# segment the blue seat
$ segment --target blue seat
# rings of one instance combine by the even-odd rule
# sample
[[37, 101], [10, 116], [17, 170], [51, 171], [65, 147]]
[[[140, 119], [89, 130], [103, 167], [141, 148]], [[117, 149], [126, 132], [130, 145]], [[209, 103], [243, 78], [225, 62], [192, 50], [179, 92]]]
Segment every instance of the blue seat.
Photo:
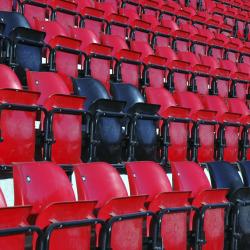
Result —
[[245, 186], [248, 187], [250, 187], [250, 161], [243, 161], [239, 162], [239, 164], [241, 171]]
[[44, 40], [46, 33], [22, 27], [17, 27], [9, 33], [9, 37], [11, 40], [12, 45], [11, 48], [10, 65], [15, 67], [19, 67], [25, 70], [28, 69], [32, 71], [41, 71], [42, 67], [42, 54], [44, 45]]
[[111, 87], [111, 93], [114, 99], [120, 101], [125, 101], [126, 105], [123, 111], [129, 113], [132, 117], [128, 126], [128, 131], [130, 131], [129, 138], [128, 146], [125, 148], [126, 150], [125, 154], [128, 160], [135, 160], [139, 161], [144, 160], [159, 161], [160, 156], [159, 153], [159, 147], [157, 130], [159, 117], [157, 114], [160, 106], [145, 103], [143, 97], [137, 88], [129, 84], [119, 83], [114, 83]]
[[207, 163], [209, 172], [210, 172], [212, 185], [215, 188], [229, 188], [231, 192], [233, 192], [240, 188], [244, 187], [244, 185], [239, 175], [237, 167], [234, 166], [227, 162], [223, 161], [220, 161], [216, 162], [211, 162]]
[[[239, 170], [236, 166], [229, 164], [231, 163], [221, 161], [223, 162], [212, 162], [207, 164], [210, 174], [213, 188], [229, 188], [230, 192], [228, 197], [230, 201], [234, 203], [234, 207], [235, 208], [231, 209], [229, 222], [232, 229], [229, 233], [228, 237], [228, 241], [231, 241], [231, 249], [241, 250], [245, 250], [250, 249], [250, 222], [249, 218], [250, 212], [250, 189], [244, 186], [243, 182], [238, 172]], [[249, 168], [248, 163], [242, 163], [241, 166], [245, 165], [246, 169]], [[230, 232], [236, 232], [232, 234]]]
[[116, 164], [120, 164], [123, 160], [122, 152], [123, 142], [125, 138], [125, 133], [122, 126], [122, 121], [120, 121], [124, 118], [124, 114], [122, 111], [126, 103], [112, 100], [101, 82], [93, 78], [89, 77], [85, 77], [83, 78], [73, 78], [73, 87], [75, 95], [86, 96], [87, 98], [84, 107], [85, 111], [89, 112], [92, 118], [89, 126], [88, 130], [90, 134], [86, 142], [88, 145], [89, 150], [87, 158], [88, 161], [105, 161], [109, 163]]
[[5, 37], [9, 37], [9, 36], [13, 29], [14, 29], [17, 27], [31, 28], [28, 22], [25, 17], [21, 14], [20, 13], [12, 12], [0, 11], [0, 18], [1, 22], [5, 23], [5, 27], [3, 33], [3, 34]]

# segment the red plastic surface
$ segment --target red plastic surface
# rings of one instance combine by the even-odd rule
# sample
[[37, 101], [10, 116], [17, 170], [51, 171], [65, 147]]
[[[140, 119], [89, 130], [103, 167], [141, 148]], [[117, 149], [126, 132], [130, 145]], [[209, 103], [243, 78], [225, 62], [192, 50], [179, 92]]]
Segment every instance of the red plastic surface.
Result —
[[[98, 162], [94, 163], [83, 163], [76, 166], [75, 169], [76, 180], [79, 199], [86, 200], [97, 200], [98, 202], [97, 207], [101, 207], [108, 201], [114, 198], [121, 197], [127, 197], [127, 192], [125, 186], [118, 173], [116, 169], [112, 166], [106, 163], [102, 162]], [[102, 191], [105, 190], [105, 192]]]
[[151, 201], [157, 194], [165, 192], [171, 192], [172, 190], [171, 185], [166, 175], [166, 174], [159, 164], [158, 164], [154, 162], [143, 161], [141, 162], [127, 162], [126, 164], [126, 168], [129, 180], [130, 187], [130, 191], [132, 195], [143, 195], [141, 194], [149, 195], [148, 200]]
[[[52, 145], [52, 161], [58, 164], [75, 164], [81, 162], [82, 140], [82, 115], [60, 114], [54, 114], [53, 119], [53, 126], [52, 126], [54, 142]], [[73, 96], [61, 95], [52, 95], [45, 104], [45, 107], [49, 110], [56, 108], [63, 108], [77, 110], [82, 110], [84, 104], [85, 98]]]
[[[28, 225], [27, 219], [30, 214], [31, 210], [31, 206], [25, 206], [21, 207], [17, 206], [16, 207], [0, 208], [0, 214], [1, 218], [0, 227], [1, 230], [15, 228], [20, 228], [20, 227]], [[0, 244], [2, 249], [9, 250], [21, 250], [25, 248], [25, 235], [13, 235], [11, 236], [6, 236], [0, 237]]]
[[18, 78], [14, 72], [7, 66], [3, 64], [0, 64], [0, 73], [1, 71], [0, 78], [0, 88], [5, 88], [22, 89], [22, 86]]
[[[212, 249], [219, 250], [224, 248], [224, 234], [225, 228], [224, 223], [225, 213], [223, 208], [220, 208], [216, 209], [210, 209], [206, 211], [204, 219], [204, 229], [206, 237], [206, 243], [203, 247], [203, 249], [208, 250]], [[197, 207], [201, 206], [203, 204], [207, 204], [220, 203], [227, 202], [226, 196], [228, 192], [228, 190], [222, 189], [218, 190], [206, 190], [198, 194], [194, 200], [193, 199], [192, 205], [196, 206]]]
[[211, 188], [211, 187], [207, 178], [203, 170], [197, 163], [188, 161], [181, 161], [179, 162], [171, 162], [171, 166], [173, 177], [173, 184], [174, 190], [179, 191], [191, 191], [192, 193], [192, 197], [196, 197], [199, 193], [203, 191]]
[[67, 176], [63, 170], [58, 166], [53, 163], [49, 162], [36, 162], [32, 163], [25, 163], [15, 164], [13, 167], [14, 187], [15, 199], [15, 205], [24, 205], [28, 204], [33, 206], [32, 213], [37, 214], [41, 212], [46, 206], [52, 203], [56, 202], [75, 201], [74, 193], [70, 182]]
[[[42, 7], [29, 4], [25, 4], [24, 7], [24, 15], [25, 17], [28, 21], [31, 27], [35, 29], [36, 25], [36, 19], [40, 21], [42, 21], [46, 19], [46, 12], [49, 12], [47, 8], [46, 7]], [[39, 1], [43, 3], [47, 1]]]
[[39, 30], [40, 31], [46, 32], [46, 35], [44, 40], [47, 44], [48, 43], [54, 38], [59, 35], [62, 36], [67, 36], [67, 33], [63, 27], [56, 21], [43, 21], [35, 19], [35, 29]]
[[30, 90], [40, 92], [41, 94], [37, 104], [44, 105], [47, 99], [51, 96], [55, 94], [59, 94], [70, 95], [69, 89], [67, 87], [65, 83], [59, 74], [52, 72], [41, 72], [27, 71], [26, 73], [27, 79], [27, 83]]
[[[132, 194], [148, 194], [150, 202], [149, 207], [148, 207], [150, 211], [156, 212], [163, 208], [182, 207], [188, 205], [189, 192], [172, 192], [171, 186], [165, 172], [157, 163], [151, 162], [134, 162], [132, 163], [126, 163], [126, 167], [129, 178], [129, 181]], [[164, 248], [174, 249], [178, 249], [178, 250], [186, 248], [187, 240], [187, 217], [186, 213], [180, 213], [176, 214], [170, 214], [163, 216], [162, 222], [161, 233], [163, 240]]]
[[[69, 202], [53, 203], [45, 207], [39, 214], [36, 220], [36, 225], [43, 229], [44, 229], [52, 223], [55, 222], [61, 222], [81, 220], [94, 218], [93, 213], [96, 203], [91, 201], [81, 201], [79, 202]], [[50, 241], [50, 249], [60, 249], [65, 250], [70, 249], [74, 250], [83, 249], [90, 249], [91, 235], [91, 226], [85, 226], [83, 227], [74, 227], [60, 230], [56, 230], [52, 233]]]
[[85, 28], [71, 28], [70, 32], [72, 37], [73, 38], [81, 41], [81, 44], [80, 49], [84, 51], [88, 46], [89, 44], [94, 43], [100, 43], [100, 40], [92, 30]]
[[[135, 250], [142, 250], [143, 230], [143, 218], [137, 218], [137, 219], [121, 221], [114, 224], [112, 228], [111, 241], [111, 245], [112, 249], [117, 250], [128, 250], [126, 249]], [[110, 200], [100, 209], [98, 213], [98, 217], [105, 220], [109, 219], [116, 215], [123, 215], [143, 211], [144, 209], [144, 203], [146, 202], [147, 196], [133, 196], [129, 197], [115, 198]]]
[[142, 58], [144, 58], [150, 55], [154, 55], [153, 49], [152, 49], [148, 43], [140, 40], [141, 41], [131, 41], [130, 45], [132, 50], [136, 51], [141, 53]]
[[116, 35], [107, 35], [105, 34], [101, 36], [101, 40], [103, 45], [109, 46], [113, 48], [113, 55], [116, 55], [120, 50], [124, 49], [128, 49], [128, 47], [125, 41], [120, 36]]
[[1, 0], [0, 3], [0, 10], [3, 11], [12, 11], [12, 9], [13, 1], [11, 0]]
[[[1, 115], [0, 123], [1, 131], [1, 136], [3, 139], [0, 144], [0, 160], [1, 164], [9, 164], [14, 161], [18, 162], [27, 161], [33, 161], [35, 152], [35, 127], [36, 113], [34, 112], [15, 110], [2, 110]], [[39, 97], [39, 93], [18, 90], [10, 89], [0, 89], [0, 103], [18, 104], [25, 105], [36, 105], [37, 101]]]
[[145, 90], [147, 102], [153, 104], [157, 104], [161, 106], [159, 112], [160, 115], [163, 115], [165, 110], [169, 107], [174, 106], [176, 106], [176, 103], [173, 97], [170, 92], [169, 92], [164, 88], [160, 88], [146, 87]]

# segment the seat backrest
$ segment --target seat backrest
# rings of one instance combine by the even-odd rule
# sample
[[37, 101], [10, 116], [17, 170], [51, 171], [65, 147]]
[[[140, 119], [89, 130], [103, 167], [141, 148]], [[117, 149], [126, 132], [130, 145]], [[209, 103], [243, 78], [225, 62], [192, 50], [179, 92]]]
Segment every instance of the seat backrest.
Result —
[[172, 95], [169, 91], [164, 88], [159, 88], [147, 87], [145, 88], [146, 98], [148, 103], [153, 104], [161, 105], [159, 112], [160, 115], [164, 116], [164, 110], [165, 112], [167, 108], [172, 106], [176, 106], [176, 103]]
[[208, 169], [210, 173], [212, 186], [215, 188], [229, 188], [231, 192], [233, 192], [240, 188], [244, 186], [239, 174], [238, 171], [237, 167], [234, 166], [227, 162], [221, 161], [223, 162], [217, 161], [219, 162], [211, 162], [207, 163]]
[[150, 55], [153, 55], [154, 54], [153, 50], [147, 42], [141, 41], [131, 41], [130, 44], [131, 50], [133, 50], [141, 53], [141, 58], [144, 58]]
[[99, 99], [110, 99], [110, 97], [105, 88], [100, 81], [90, 77], [85, 77], [83, 78], [73, 78], [73, 86], [74, 92], [76, 95], [86, 97], [86, 101], [84, 105], [84, 109], [87, 111], [94, 102]]
[[29, 90], [34, 91], [40, 92], [41, 93], [40, 97], [37, 104], [44, 105], [49, 97], [55, 94], [59, 94], [70, 95], [70, 92], [67, 87], [65, 83], [59, 74], [52, 72], [45, 72], [31, 71], [27, 71], [26, 74], [27, 78], [27, 82]]
[[28, 21], [31, 27], [35, 29], [36, 24], [36, 20], [39, 20], [44, 21], [47, 17], [47, 12], [49, 16], [50, 15], [52, 14], [50, 10], [46, 7], [46, 5], [45, 1], [42, 1], [40, 0], [41, 4], [42, 5], [37, 5], [27, 2], [23, 4], [23, 13], [24, 15]]
[[35, 20], [35, 29], [45, 32], [46, 32], [46, 36], [44, 41], [48, 44], [52, 39], [59, 35], [63, 36], [67, 36], [68, 35], [64, 28], [56, 21], [44, 21], [36, 19]]
[[134, 104], [139, 103], [144, 103], [144, 99], [139, 90], [132, 85], [131, 84], [117, 83], [113, 83], [111, 89], [111, 93], [115, 100], [122, 101], [126, 101], [125, 113], [126, 112], [127, 112], [129, 108], [131, 108]]
[[114, 55], [118, 52], [123, 49], [128, 49], [128, 47], [124, 39], [117, 35], [111, 35], [103, 34], [101, 37], [102, 44], [109, 46], [113, 48], [113, 53]]
[[74, 193], [70, 182], [67, 176], [61, 168], [53, 163], [49, 162], [35, 162], [33, 163], [25, 163], [15, 164], [13, 167], [14, 189], [15, 195], [15, 205], [24, 205], [28, 204], [33, 206], [32, 214], [36, 214], [40, 212], [40, 211], [50, 204], [56, 202], [75, 201]]
[[165, 172], [161, 166], [154, 162], [144, 161], [142, 162], [127, 162], [126, 165], [126, 170], [128, 175], [131, 195], [140, 195], [145, 194], [149, 195], [149, 200], [152, 200], [154, 196], [163, 192], [171, 192], [172, 190], [171, 185]]
[[76, 39], [81, 41], [81, 44], [80, 49], [84, 51], [91, 43], [100, 43], [100, 40], [92, 30], [85, 28], [71, 28], [70, 30], [70, 34], [72, 38]]
[[214, 96], [211, 96], [205, 95], [201, 97], [201, 99], [205, 107], [209, 110], [213, 111], [217, 111], [217, 114], [220, 115], [224, 114], [224, 113], [228, 112], [228, 108], [222, 97], [213, 95]]
[[204, 107], [199, 97], [199, 96], [194, 93], [186, 91], [184, 92], [176, 92], [174, 93], [174, 97], [176, 101], [176, 103], [183, 107], [191, 109], [191, 113], [195, 113], [196, 111], [204, 109]]
[[[92, 163], [83, 163], [75, 166], [74, 171], [76, 178], [77, 190], [78, 194], [78, 198], [82, 200], [97, 200], [98, 202], [97, 207], [101, 207], [110, 200], [114, 198], [125, 197], [128, 195], [124, 184], [119, 174], [115, 168], [111, 165], [107, 163], [101, 162], [94, 162]], [[105, 192], [102, 191], [105, 190]]]
[[7, 66], [3, 64], [0, 64], [0, 88], [5, 88], [22, 89], [22, 86], [18, 78], [12, 69]]
[[177, 60], [177, 56], [175, 52], [171, 48], [166, 46], [167, 47], [160, 46], [156, 46], [155, 50], [155, 54], [162, 57], [166, 58], [168, 61], [169, 62], [174, 61], [172, 60]]
[[250, 166], [249, 161], [242, 161], [240, 162], [239, 163], [239, 164], [241, 171], [244, 183], [245, 186], [250, 187]]
[[[77, 17], [76, 13], [77, 9], [77, 5], [75, 2], [69, 1], [58, 0], [54, 0], [50, 3], [53, 8], [55, 12], [55, 19], [67, 30], [71, 29], [70, 28], [70, 27], [74, 27], [76, 22]], [[63, 11], [61, 10], [67, 10], [70, 12]]]
[[242, 99], [236, 98], [227, 98], [226, 101], [227, 104], [230, 112], [237, 113], [239, 113], [245, 116], [248, 115], [249, 115], [249, 109], [246, 104]]
[[[153, 119], [145, 119], [137, 119], [136, 123], [134, 127], [135, 131], [133, 132], [134, 138], [137, 142], [135, 149], [135, 158], [138, 160], [157, 160], [157, 138], [156, 129], [157, 125]], [[122, 101], [126, 101], [126, 106], [124, 111], [130, 113], [132, 108], [139, 103], [144, 103], [143, 97], [137, 88], [129, 84], [118, 84], [114, 83], [111, 88], [111, 92], [115, 100]], [[147, 114], [151, 115], [155, 115], [148, 107], [146, 103], [144, 106], [145, 107], [143, 112], [147, 112]], [[147, 137], [145, 137], [145, 131], [147, 131]], [[138, 113], [141, 111], [137, 111]]]
[[0, 11], [0, 18], [5, 24], [5, 28], [3, 34], [4, 36], [9, 37], [9, 36], [13, 29], [14, 29], [17, 27], [31, 28], [25, 17], [19, 13], [14, 12]]
[[179, 191], [192, 191], [192, 197], [194, 197], [200, 193], [201, 192], [205, 190], [211, 189], [210, 183], [209, 182], [203, 170], [197, 163], [189, 161], [183, 161], [181, 162], [171, 162], [171, 168], [173, 176], [173, 186], [174, 190]]

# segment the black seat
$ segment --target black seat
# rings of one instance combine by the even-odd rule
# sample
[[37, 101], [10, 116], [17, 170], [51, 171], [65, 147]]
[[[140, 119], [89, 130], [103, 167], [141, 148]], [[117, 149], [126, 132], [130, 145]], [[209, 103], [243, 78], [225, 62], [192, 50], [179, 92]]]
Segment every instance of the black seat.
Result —
[[159, 109], [159, 105], [154, 105], [145, 103], [143, 97], [137, 88], [136, 89], [133, 85], [121, 83], [114, 83], [111, 87], [111, 93], [114, 99], [120, 101], [125, 101], [126, 105], [124, 111], [132, 115], [129, 125], [129, 140], [128, 145], [125, 149], [125, 154], [128, 160], [135, 160], [139, 161], [144, 160], [159, 161], [159, 145], [158, 141], [159, 137], [157, 131], [159, 117], [157, 113]]
[[[228, 241], [231, 241], [231, 249], [240, 250], [245, 250], [250, 249], [250, 189], [244, 186], [243, 182], [239, 174], [239, 170], [237, 166], [231, 165], [230, 163], [222, 161], [223, 162], [215, 162], [207, 163], [208, 168], [210, 173], [212, 185], [215, 188], [229, 188], [230, 190], [228, 198], [235, 206], [231, 209], [230, 218], [230, 227], [232, 227], [231, 234], [228, 235]], [[243, 163], [242, 165], [248, 165]]]
[[92, 118], [88, 130], [90, 133], [88, 141], [89, 147], [88, 161], [105, 161], [113, 164], [117, 164], [121, 163], [123, 159], [122, 155], [122, 151], [123, 141], [125, 137], [125, 133], [122, 126], [122, 122], [121, 120], [125, 117], [123, 112], [125, 104], [124, 102], [117, 101], [113, 101], [100, 81], [90, 77], [85, 77], [83, 78], [79, 78], [73, 79], [74, 93], [78, 95], [87, 97], [84, 107], [85, 111], [89, 112]]

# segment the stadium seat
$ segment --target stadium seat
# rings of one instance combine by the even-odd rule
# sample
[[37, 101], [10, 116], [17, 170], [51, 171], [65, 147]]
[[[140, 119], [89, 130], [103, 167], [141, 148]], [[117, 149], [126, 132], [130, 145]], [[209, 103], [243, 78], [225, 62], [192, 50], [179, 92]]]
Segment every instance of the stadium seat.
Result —
[[70, 92], [62, 78], [57, 74], [53, 72], [37, 72], [27, 71], [27, 76], [28, 86], [30, 90], [41, 92], [41, 96], [37, 104], [43, 105], [48, 111], [44, 127], [45, 132], [44, 159], [53, 161], [58, 164], [67, 165], [81, 162], [82, 144], [82, 123], [84, 122], [85, 118], [83, 110], [84, 98], [74, 96], [70, 96]]
[[51, 19], [52, 17], [53, 7], [48, 4], [46, 0], [34, 1], [28, 1], [22, 0], [20, 4], [21, 12], [25, 17], [28, 21], [30, 25], [34, 30], [35, 28], [35, 20], [45, 21], [45, 19]]
[[90, 127], [90, 138], [86, 138], [89, 140], [89, 144], [88, 161], [104, 161], [116, 164], [120, 164], [123, 160], [122, 151], [126, 134], [122, 127], [122, 121], [125, 117], [125, 114], [122, 112], [126, 103], [118, 101], [112, 101], [107, 91], [99, 81], [90, 77], [83, 78], [73, 79], [74, 89], [74, 93], [81, 96], [86, 96], [86, 105], [88, 105], [83, 108], [90, 113], [92, 117], [92, 121]]
[[131, 41], [130, 45], [132, 50], [141, 53], [141, 59], [144, 63], [144, 65], [142, 75], [142, 79], [143, 83], [142, 87], [146, 85], [149, 85], [153, 87], [159, 87], [163, 86], [165, 81], [166, 81], [166, 62], [167, 60], [165, 58], [154, 55], [154, 51], [153, 50], [149, 45], [148, 43], [141, 41]]
[[[112, 166], [103, 162], [97, 162], [95, 163], [85, 163], [76, 166], [74, 171], [76, 178], [78, 196], [80, 200], [87, 200], [85, 199], [97, 200], [97, 217], [106, 221], [107, 229], [100, 232], [100, 239], [99, 246], [103, 249], [107, 249], [111, 248], [115, 250], [123, 250], [128, 249], [135, 250], [142, 249], [143, 241], [143, 221], [146, 216], [151, 215], [145, 210], [144, 205], [147, 197], [146, 195], [140, 196], [133, 196], [129, 197], [124, 184], [116, 169]], [[102, 192], [105, 188], [106, 192]]]
[[[241, 178], [239, 174], [239, 169], [235, 166], [232, 165], [227, 162], [212, 162], [207, 164], [208, 169], [210, 173], [213, 188], [229, 188], [230, 192], [228, 196], [229, 201], [234, 202], [235, 209], [231, 210], [231, 214], [229, 223], [232, 228], [233, 232], [237, 233], [241, 237], [237, 237], [229, 232], [227, 241], [231, 243], [230, 247], [237, 249], [245, 249], [249, 248], [249, 222], [246, 218], [249, 211], [249, 205], [250, 195], [249, 188], [245, 188]], [[249, 168], [249, 162], [242, 162], [240, 164], [244, 178], [248, 179], [248, 176], [246, 174]]]
[[215, 154], [215, 140], [216, 140], [215, 136], [217, 120], [216, 119], [216, 111], [205, 110], [204, 105], [203, 105], [199, 96], [191, 92], [175, 92], [174, 95], [176, 101], [181, 107], [187, 108], [191, 110], [191, 118], [193, 119], [194, 123], [192, 127], [191, 134], [190, 144], [191, 158], [192, 159], [199, 162], [204, 162], [213, 161]]
[[232, 113], [228, 112], [228, 108], [227, 108], [226, 104], [222, 98], [218, 96], [203, 96], [202, 99], [206, 109], [216, 111], [217, 113], [217, 119], [219, 122], [219, 126], [217, 132], [217, 153], [216, 159], [223, 159], [227, 161], [234, 162], [238, 160], [240, 150], [239, 146], [240, 136], [239, 136], [241, 128], [241, 114], [237, 113]]
[[[161, 119], [157, 114], [160, 106], [145, 103], [143, 97], [137, 88], [129, 84], [119, 83], [113, 83], [111, 89], [111, 93], [114, 99], [115, 100], [127, 102], [124, 111], [125, 113], [129, 113], [131, 116], [130, 121], [128, 125], [128, 134], [129, 138], [128, 143], [125, 148], [126, 152], [126, 160], [131, 161], [135, 160], [139, 161], [144, 160], [160, 161], [159, 156], [160, 152], [159, 147], [159, 134], [157, 134], [157, 122]], [[145, 131], [147, 131], [147, 137], [145, 137]]]
[[[76, 202], [75, 196], [70, 182], [63, 170], [58, 166], [50, 162], [38, 162], [34, 163], [21, 163], [13, 166], [13, 173], [15, 193], [15, 205], [32, 205], [31, 215], [36, 219], [34, 224], [42, 229], [49, 229], [44, 237], [44, 247], [54, 249], [82, 249], [80, 248], [90, 249], [91, 235], [91, 225], [94, 225], [99, 222], [93, 215], [93, 210], [96, 205], [96, 201], [82, 201]], [[36, 238], [34, 236], [33, 241], [33, 249], [35, 249]]]
[[46, 33], [26, 28], [16, 27], [9, 35], [11, 40], [10, 63], [12, 67], [16, 68], [16, 72], [21, 71], [21, 72], [27, 70], [27, 69], [37, 71], [42, 70], [43, 66], [42, 57], [42, 51], [45, 46], [44, 40]]
[[[162, 131], [163, 141], [162, 158], [162, 162], [173, 161], [185, 160], [189, 158], [188, 150], [189, 130], [190, 117], [189, 110], [184, 108], [178, 107], [173, 97], [167, 90], [162, 88], [158, 88], [146, 87], [145, 90], [146, 98], [148, 103], [160, 105], [159, 113], [165, 120], [164, 125], [161, 129]], [[178, 131], [178, 133], [175, 132]]]
[[61, 25], [56, 21], [42, 21], [35, 18], [35, 29], [41, 31], [41, 32], [45, 32], [46, 34], [44, 41], [48, 44], [51, 40], [57, 36], [69, 36], [69, 35]]
[[81, 50], [80, 52], [81, 41], [76, 39], [59, 35], [50, 40], [49, 44], [52, 48], [50, 52], [50, 69], [51, 71], [55, 71], [59, 73], [73, 77], [78, 77], [78, 61], [79, 57], [81, 58], [82, 54]]
[[[131, 195], [139, 195], [146, 194], [149, 196], [147, 201], [149, 210], [159, 215], [150, 221], [150, 227], [151, 225], [150, 235], [153, 239], [153, 248], [154, 250], [157, 246], [166, 249], [185, 249], [187, 246], [187, 236], [189, 231], [187, 222], [189, 219], [188, 214], [192, 209], [188, 201], [191, 192], [173, 192], [171, 185], [165, 172], [161, 166], [154, 162], [144, 161], [142, 162], [130, 162], [126, 163], [126, 168], [129, 180]], [[179, 228], [178, 232], [173, 229], [175, 228]], [[176, 241], [176, 237], [178, 237], [178, 241]]]
[[[38, 126], [37, 131], [34, 125], [36, 121], [38, 113], [41, 113], [41, 108], [37, 106], [37, 101], [39, 97], [39, 93], [31, 92], [24, 91], [15, 89], [1, 89], [1, 105], [2, 109], [1, 116], [1, 141], [0, 145], [1, 155], [1, 164], [8, 165], [15, 161], [15, 162], [34, 161], [35, 157], [36, 133], [40, 128]], [[38, 118], [38, 123], [40, 123]]]
[[80, 15], [77, 11], [77, 5], [76, 3], [71, 1], [57, 0], [51, 0], [50, 3], [53, 9], [53, 14], [52, 19], [56, 20], [57, 21], [63, 26], [66, 31], [70, 29], [70, 27], [78, 27], [80, 24], [81, 19]]
[[[211, 248], [220, 250], [224, 248], [225, 220], [225, 210], [229, 205], [226, 197], [228, 193], [228, 189], [212, 189], [208, 180], [203, 170], [197, 163], [184, 161], [186, 162], [172, 162], [171, 166], [173, 177], [173, 186], [175, 191], [191, 191], [191, 196], [192, 200], [191, 205], [195, 207], [199, 208], [201, 217], [197, 216], [192, 216], [193, 221], [190, 225], [191, 230], [197, 226], [199, 232], [197, 236], [199, 240], [195, 243], [203, 249], [211, 249]], [[201, 222], [199, 226], [199, 221]]]

